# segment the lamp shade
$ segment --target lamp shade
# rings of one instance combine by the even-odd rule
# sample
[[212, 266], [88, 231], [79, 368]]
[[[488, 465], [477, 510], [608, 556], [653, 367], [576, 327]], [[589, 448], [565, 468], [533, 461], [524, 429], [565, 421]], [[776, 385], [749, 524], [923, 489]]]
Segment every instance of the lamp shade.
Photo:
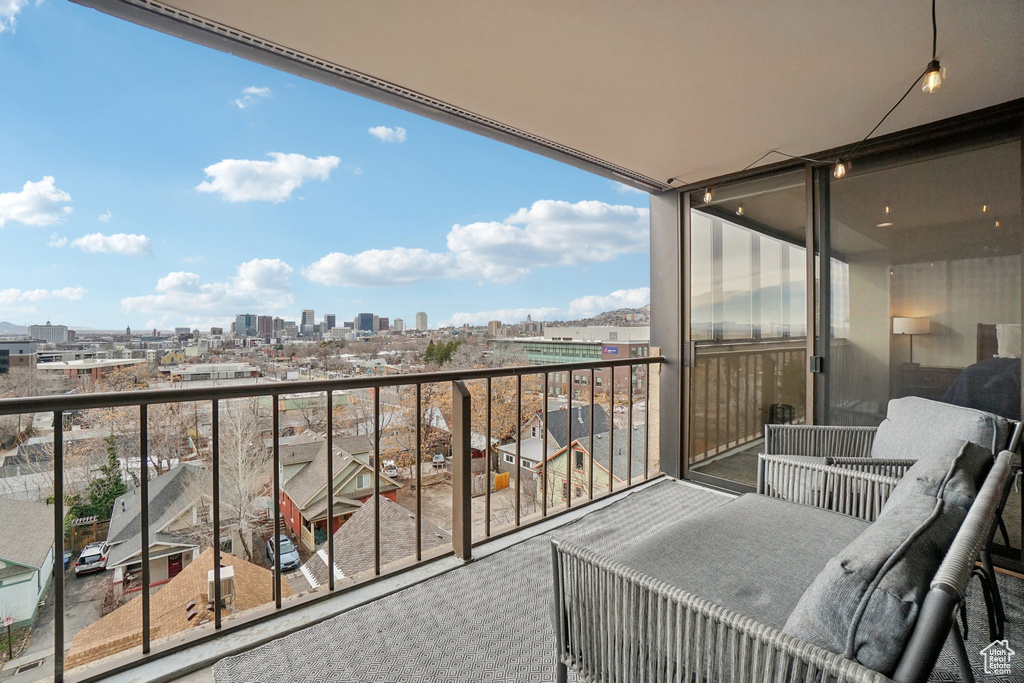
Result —
[[930, 320], [925, 318], [893, 317], [893, 334], [922, 335], [929, 334], [930, 330]]

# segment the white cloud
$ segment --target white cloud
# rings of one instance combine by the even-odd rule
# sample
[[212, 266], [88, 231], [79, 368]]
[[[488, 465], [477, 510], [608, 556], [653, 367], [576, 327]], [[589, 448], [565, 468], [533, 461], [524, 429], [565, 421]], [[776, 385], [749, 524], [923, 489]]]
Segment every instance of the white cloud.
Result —
[[121, 305], [124, 312], [150, 315], [147, 327], [171, 324], [187, 324], [191, 327], [208, 327], [212, 324], [220, 325], [240, 312], [265, 311], [282, 311], [293, 303], [289, 278], [294, 270], [288, 264], [278, 259], [253, 259], [238, 266], [235, 275], [223, 282], [203, 282], [199, 274], [188, 272], [173, 272], [159, 279], [155, 287], [155, 294], [122, 298]]
[[0, 34], [7, 31], [14, 32], [16, 23], [16, 14], [27, 4], [27, 0], [0, 0]]
[[97, 217], [99, 221], [103, 222], [107, 222], [111, 219], [112, 215], [111, 211], [108, 209], [105, 213]]
[[93, 233], [71, 241], [71, 246], [89, 253], [103, 253], [127, 255], [151, 255], [151, 247], [149, 238], [143, 235], [120, 233], [105, 235], [101, 233]]
[[405, 129], [401, 127], [392, 128], [384, 126], [376, 126], [368, 129], [369, 134], [383, 142], [404, 143], [407, 135]]
[[38, 302], [51, 299], [61, 299], [71, 301], [81, 300], [87, 290], [79, 286], [52, 290], [41, 289], [23, 290], [14, 288], [0, 289], [0, 307], [6, 308], [24, 302]]
[[72, 208], [64, 205], [71, 201], [71, 196], [66, 192], [57, 188], [53, 176], [44, 176], [40, 182], [27, 181], [20, 192], [12, 192], [0, 193], [0, 229], [9, 219], [26, 225], [39, 226], [51, 225], [72, 212]]
[[271, 96], [271, 89], [267, 87], [250, 86], [242, 90], [242, 97], [234, 100], [234, 102], [239, 109], [246, 109], [258, 103], [259, 98], [265, 98]]
[[269, 201], [277, 203], [289, 199], [293, 191], [302, 185], [307, 178], [327, 180], [331, 171], [339, 165], [340, 159], [335, 156], [324, 156], [312, 158], [299, 154], [275, 153], [268, 154], [272, 161], [226, 159], [205, 168], [204, 172], [210, 179], [196, 186], [197, 191], [209, 193], [220, 193], [223, 198], [231, 202], [248, 201]]
[[447, 237], [448, 248], [456, 257], [461, 270], [487, 280], [510, 283], [520, 279], [538, 267], [567, 266], [610, 261], [622, 254], [646, 252], [649, 247], [649, 209], [592, 201], [570, 202], [540, 199], [529, 208], [521, 208], [502, 222], [485, 222], [453, 226]]
[[65, 246], [67, 243], [67, 238], [63, 236], [60, 236], [56, 233], [52, 233], [48, 242], [47, 246], [59, 248]]
[[590, 317], [602, 312], [616, 310], [620, 308], [638, 308], [649, 304], [650, 290], [646, 287], [632, 289], [617, 290], [608, 295], [591, 295], [572, 299], [566, 308], [545, 307], [502, 309], [474, 312], [462, 312], [453, 314], [449, 319], [440, 322], [439, 326], [453, 325], [458, 326], [465, 324], [482, 325], [492, 320], [499, 320], [505, 323], [517, 323], [525, 319], [528, 314], [535, 320], [570, 320]]
[[424, 280], [451, 277], [454, 273], [454, 258], [449, 254], [436, 253], [417, 248], [396, 247], [384, 250], [372, 249], [353, 255], [336, 252], [328, 254], [302, 271], [305, 278], [326, 285], [366, 287], [410, 284]]
[[647, 196], [649, 193], [643, 190], [638, 189], [620, 182], [614, 181], [608, 181], [619, 194], [638, 194]]
[[590, 295], [573, 299], [569, 305], [569, 312], [572, 317], [589, 317], [603, 312], [617, 310], [623, 308], [640, 308], [650, 303], [650, 287], [645, 287], [638, 288], [617, 290], [606, 296]]
[[351, 255], [334, 251], [301, 271], [307, 279], [326, 285], [341, 286], [384, 286], [415, 283], [427, 279], [450, 278], [472, 278], [510, 284], [527, 275], [535, 268], [577, 265], [610, 261], [622, 254], [645, 252], [649, 247], [649, 209], [606, 204], [596, 201], [584, 201], [573, 204], [560, 201], [542, 200], [516, 212], [504, 222], [484, 222], [453, 226], [447, 237], [448, 252], [433, 252], [423, 249], [398, 247], [382, 250], [374, 249]]

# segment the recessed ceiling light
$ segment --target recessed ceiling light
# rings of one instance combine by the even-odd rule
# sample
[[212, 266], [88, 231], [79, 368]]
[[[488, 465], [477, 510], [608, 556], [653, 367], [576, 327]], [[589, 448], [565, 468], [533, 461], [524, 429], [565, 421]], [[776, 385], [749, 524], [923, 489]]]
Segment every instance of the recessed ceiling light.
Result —
[[875, 227], [880, 228], [890, 227], [894, 224], [891, 222], [883, 222], [878, 224]]
[[987, 213], [988, 209], [988, 205], [986, 204], [985, 203], [982, 207], [982, 213]]

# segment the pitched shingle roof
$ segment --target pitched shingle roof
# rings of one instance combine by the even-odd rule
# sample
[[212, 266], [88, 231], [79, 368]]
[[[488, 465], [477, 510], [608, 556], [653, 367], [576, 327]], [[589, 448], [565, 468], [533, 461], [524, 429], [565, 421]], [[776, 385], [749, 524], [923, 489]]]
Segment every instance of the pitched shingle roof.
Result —
[[[608, 469], [610, 448], [609, 443], [614, 441], [614, 452], [613, 456], [614, 476], [623, 481], [626, 480], [627, 459], [631, 467], [632, 478], [642, 476], [644, 472], [644, 464], [646, 429], [642, 426], [632, 426], [632, 455], [631, 460], [627, 457], [629, 453], [629, 431], [625, 428], [615, 429], [614, 434], [614, 439], [610, 439], [608, 432], [596, 434], [594, 441], [593, 455], [595, 462]], [[591, 453], [589, 438], [579, 439], [580, 444]]]
[[[208, 572], [213, 569], [213, 549], [208, 548], [150, 598], [151, 637], [156, 640], [196, 627], [205, 620], [213, 620], [213, 611], [206, 609]], [[141, 642], [142, 600], [134, 599], [74, 635], [66, 663], [69, 668], [84, 664], [136, 646]], [[221, 565], [234, 567], [235, 598], [232, 607], [225, 614], [234, 614], [266, 604], [273, 600], [273, 573], [268, 570], [226, 553], [221, 553]], [[287, 581], [282, 581], [282, 596], [287, 597], [294, 594]], [[186, 606], [194, 601], [196, 614], [189, 620]]]
[[42, 567], [54, 541], [54, 507], [45, 503], [23, 501], [0, 498], [0, 560], [38, 569]]
[[[327, 442], [322, 442], [315, 458], [294, 475], [283, 485], [282, 490], [294, 504], [300, 508], [305, 518], [310, 519], [308, 508], [316, 503], [314, 499], [321, 491], [326, 489], [327, 457]], [[349, 463], [357, 462], [362, 469], [367, 467], [363, 461], [356, 458], [339, 444], [335, 448], [333, 468], [336, 478]], [[392, 490], [398, 487], [396, 483], [381, 474], [381, 491]], [[370, 441], [364, 436], [350, 438], [351, 444], [361, 448]], [[339, 441], [348, 442], [348, 439]], [[370, 467], [369, 472], [374, 471]]]
[[[182, 463], [149, 481], [149, 499], [150, 543], [178, 544], [180, 540], [176, 535], [154, 532], [168, 523], [195, 501], [197, 491], [212, 491], [212, 474], [200, 464]], [[138, 488], [133, 488], [115, 501], [106, 543], [111, 546], [107, 567], [114, 567], [141, 550], [141, 499]]]
[[[335, 532], [333, 540], [335, 565], [347, 578], [374, 568], [374, 508], [371, 498]], [[416, 526], [414, 513], [384, 497], [380, 497], [381, 561], [382, 566], [413, 556], [415, 552]], [[451, 534], [423, 518], [421, 522], [421, 549], [425, 551], [451, 542]], [[326, 543], [320, 552], [313, 555], [303, 568], [321, 585], [327, 585]]]
[[[572, 417], [567, 416], [567, 410], [552, 410], [547, 413], [545, 421], [547, 429], [558, 448], [564, 447], [569, 441], [566, 437], [569, 422], [571, 421], [571, 436], [573, 440], [589, 437], [592, 432], [590, 422], [590, 405], [573, 405], [572, 410]], [[596, 426], [596, 433], [600, 434], [609, 431], [610, 425], [608, 414], [600, 404], [594, 404], [594, 422]]]

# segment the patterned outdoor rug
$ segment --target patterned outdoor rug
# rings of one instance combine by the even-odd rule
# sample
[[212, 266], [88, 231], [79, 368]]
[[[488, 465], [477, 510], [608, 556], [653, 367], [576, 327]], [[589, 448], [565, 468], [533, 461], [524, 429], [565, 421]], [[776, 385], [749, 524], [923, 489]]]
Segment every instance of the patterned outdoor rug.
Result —
[[[575, 540], [609, 554], [628, 549], [673, 520], [728, 502], [728, 497], [677, 481], [665, 481], [551, 532], [240, 655], [219, 661], [213, 668], [214, 680], [221, 683], [301, 681], [307, 683], [324, 681], [373, 682], [497, 681], [508, 682], [554, 681], [553, 633], [550, 622], [550, 535]], [[984, 605], [975, 583], [969, 609], [970, 626], [968, 647], [980, 681], [1024, 681], [1022, 676], [995, 677], [983, 675], [980, 650], [988, 644]], [[1024, 647], [1018, 615], [1024, 614], [1024, 582], [1001, 577], [1001, 585], [1010, 620], [1006, 632], [1011, 648]], [[955, 659], [945, 650], [932, 680], [959, 681]], [[1024, 674], [1024, 665], [1015, 662], [1014, 674]]]

